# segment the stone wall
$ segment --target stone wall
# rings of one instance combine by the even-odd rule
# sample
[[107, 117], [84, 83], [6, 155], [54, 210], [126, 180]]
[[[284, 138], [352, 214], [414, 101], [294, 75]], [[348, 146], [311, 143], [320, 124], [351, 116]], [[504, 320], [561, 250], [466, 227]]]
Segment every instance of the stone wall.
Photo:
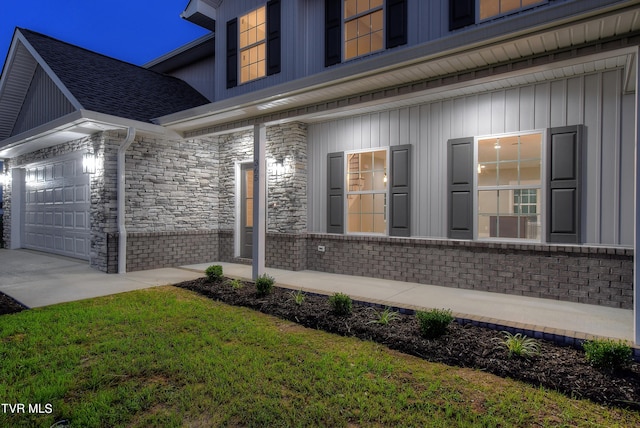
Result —
[[[629, 249], [596, 247], [493, 243], [405, 238], [343, 236], [326, 234], [310, 234], [307, 241], [307, 269], [319, 271], [380, 278], [450, 287], [551, 299], [626, 309], [633, 309], [633, 250]], [[318, 252], [318, 245], [325, 246], [325, 252]]]
[[135, 140], [126, 152], [126, 223], [128, 232], [154, 232], [196, 230], [218, 230], [218, 143], [206, 140], [166, 141], [144, 138]]

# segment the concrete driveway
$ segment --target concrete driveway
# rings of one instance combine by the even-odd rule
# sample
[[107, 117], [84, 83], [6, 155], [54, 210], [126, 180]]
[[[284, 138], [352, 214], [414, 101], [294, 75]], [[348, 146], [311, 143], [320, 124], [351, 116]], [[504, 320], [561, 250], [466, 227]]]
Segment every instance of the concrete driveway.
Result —
[[106, 274], [89, 267], [88, 262], [80, 260], [33, 251], [0, 249], [0, 291], [10, 296], [30, 308], [108, 295], [156, 286], [176, 283], [200, 277], [204, 274], [177, 268], [167, 268], [122, 274]]

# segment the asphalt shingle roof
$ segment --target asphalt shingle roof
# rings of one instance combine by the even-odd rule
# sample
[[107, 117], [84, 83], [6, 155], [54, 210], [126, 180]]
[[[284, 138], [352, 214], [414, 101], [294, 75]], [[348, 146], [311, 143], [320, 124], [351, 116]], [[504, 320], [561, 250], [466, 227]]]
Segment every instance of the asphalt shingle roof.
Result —
[[159, 73], [128, 63], [93, 52], [26, 29], [19, 30], [78, 101], [84, 109], [135, 120], [149, 122], [154, 118], [206, 104], [211, 102], [185, 82], [177, 78]]

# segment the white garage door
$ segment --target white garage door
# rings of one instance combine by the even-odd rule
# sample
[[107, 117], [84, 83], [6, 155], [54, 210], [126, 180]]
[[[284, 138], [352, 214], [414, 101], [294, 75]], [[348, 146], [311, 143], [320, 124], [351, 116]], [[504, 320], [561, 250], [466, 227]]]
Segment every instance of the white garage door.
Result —
[[49, 252], [82, 259], [89, 259], [90, 228], [89, 221], [90, 197], [89, 174], [82, 174], [82, 158], [80, 154], [71, 158], [67, 158], [27, 168], [25, 180], [24, 244], [26, 248]]

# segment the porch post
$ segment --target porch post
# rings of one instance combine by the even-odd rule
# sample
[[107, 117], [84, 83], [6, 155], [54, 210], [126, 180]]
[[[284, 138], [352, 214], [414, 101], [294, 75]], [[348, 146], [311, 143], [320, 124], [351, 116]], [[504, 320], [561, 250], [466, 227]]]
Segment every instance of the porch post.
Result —
[[266, 164], [265, 157], [266, 135], [266, 127], [264, 124], [254, 125], [254, 175], [253, 198], [253, 244], [252, 277], [255, 281], [258, 276], [264, 273], [265, 267], [266, 205]]
[[634, 260], [633, 266], [634, 270], [634, 343], [640, 346], [640, 266], [638, 250], [638, 244], [640, 241], [640, 174], [639, 168], [640, 164], [640, 150], [638, 142], [640, 135], [640, 111], [639, 106], [640, 98], [638, 94], [640, 90], [640, 71], [637, 70], [640, 65], [640, 48], [638, 48], [635, 55], [636, 63], [636, 83], [635, 106], [636, 113], [635, 132], [635, 177], [634, 208]]

